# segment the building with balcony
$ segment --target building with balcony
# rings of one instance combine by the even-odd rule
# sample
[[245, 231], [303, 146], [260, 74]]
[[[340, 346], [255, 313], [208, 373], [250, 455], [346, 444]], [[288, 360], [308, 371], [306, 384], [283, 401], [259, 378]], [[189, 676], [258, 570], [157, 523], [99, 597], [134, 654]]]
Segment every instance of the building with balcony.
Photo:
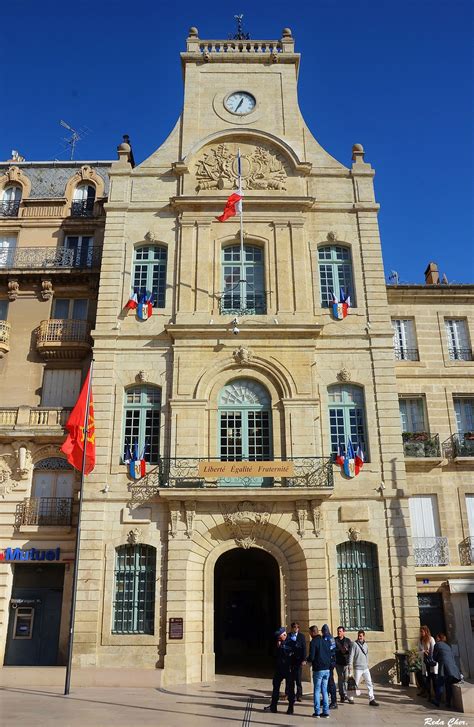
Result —
[[474, 674], [474, 582], [473, 571], [474, 513], [474, 363], [472, 355], [474, 285], [459, 285], [441, 281], [436, 263], [431, 262], [425, 272], [425, 284], [388, 285], [387, 292], [394, 333], [394, 354], [406, 473], [408, 486], [416, 577], [421, 621], [428, 624], [432, 631], [446, 631], [458, 652], [464, 674]]
[[[69, 625], [70, 595], [74, 554], [78, 480], [59, 450], [65, 436], [64, 426], [76, 398], [91, 355], [90, 329], [94, 326], [103, 234], [105, 222], [104, 204], [108, 193], [108, 162], [25, 162], [16, 158], [0, 164], [0, 495], [2, 499], [0, 585], [0, 642], [5, 664], [54, 665], [64, 663]], [[32, 548], [44, 554], [59, 551], [59, 560], [45, 559], [41, 565], [25, 559]], [[18, 556], [7, 564], [5, 553], [8, 548]]]
[[[75, 668], [126, 666], [154, 670], [163, 684], [201, 681], [235, 668], [247, 637], [250, 613], [259, 627], [251, 657], [255, 667], [268, 665], [271, 634], [283, 622], [344, 624], [352, 635], [361, 626], [370, 632], [371, 651], [380, 673], [393, 661], [393, 652], [413, 644], [419, 623], [415, 566], [410, 535], [409, 501], [393, 353], [393, 333], [383, 271], [372, 170], [361, 144], [354, 144], [349, 167], [334, 159], [309, 132], [296, 104], [299, 56], [288, 28], [280, 39], [245, 42], [201, 40], [193, 27], [181, 57], [185, 86], [183, 111], [171, 135], [149, 158], [135, 166], [128, 141], [118, 146], [118, 161], [112, 164], [94, 342], [94, 383], [97, 465], [86, 481], [74, 656]], [[365, 453], [365, 465], [357, 478], [346, 477], [332, 459], [349, 439]], [[242, 239], [238, 216], [221, 223], [215, 219], [238, 184], [237, 152], [240, 148], [244, 197]], [[125, 307], [131, 294], [152, 291], [153, 309], [144, 321]], [[128, 446], [143, 450], [148, 472], [135, 481], [126, 462]], [[352, 306], [344, 320], [334, 318], [332, 292], [339, 296], [350, 290]]]

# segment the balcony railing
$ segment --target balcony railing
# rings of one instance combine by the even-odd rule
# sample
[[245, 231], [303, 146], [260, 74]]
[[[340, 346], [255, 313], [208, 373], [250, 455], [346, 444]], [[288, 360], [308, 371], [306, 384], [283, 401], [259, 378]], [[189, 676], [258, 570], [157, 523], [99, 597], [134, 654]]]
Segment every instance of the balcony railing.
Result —
[[14, 200], [12, 201], [0, 201], [0, 216], [7, 217], [17, 217], [18, 215], [21, 200]]
[[394, 350], [395, 360], [402, 360], [419, 361], [419, 352], [417, 348], [413, 348], [395, 347]]
[[18, 408], [2, 408], [0, 411], [0, 427], [10, 427], [15, 425], [17, 421], [18, 412]]
[[11, 327], [9, 323], [3, 320], [0, 320], [0, 359], [8, 352], [10, 348], [9, 344], [10, 334]]
[[[129, 487], [132, 493], [132, 501], [145, 501], [157, 493], [160, 488], [220, 488], [224, 489], [229, 487], [250, 488], [254, 487], [263, 488], [271, 487], [276, 490], [282, 488], [306, 488], [320, 492], [331, 491], [334, 487], [332, 458], [314, 457], [297, 457], [295, 458], [273, 458], [271, 462], [282, 463], [289, 462], [293, 464], [294, 472], [292, 476], [278, 478], [268, 477], [256, 477], [224, 478], [214, 477], [206, 478], [199, 475], [199, 463], [210, 461], [206, 458], [161, 458], [156, 468]], [[239, 463], [246, 462], [250, 460], [238, 460]]]
[[72, 409], [61, 407], [30, 407], [27, 406], [19, 408], [0, 408], [0, 428], [4, 429], [16, 427], [19, 429], [31, 427], [42, 429], [64, 427]]
[[405, 457], [419, 458], [436, 457], [441, 457], [441, 452], [440, 447], [439, 434], [433, 434], [426, 432], [403, 432], [402, 434], [404, 451]]
[[415, 564], [416, 567], [427, 566], [444, 566], [449, 564], [449, 556], [448, 541], [447, 537], [434, 536], [432, 537], [413, 537]]
[[28, 498], [17, 505], [15, 521], [16, 530], [25, 525], [36, 526], [70, 526], [72, 522], [73, 498]]
[[94, 214], [94, 210], [95, 200], [81, 200], [79, 201], [73, 201], [71, 205], [71, 217], [92, 217]]
[[49, 247], [18, 247], [0, 251], [0, 268], [11, 269], [44, 269], [81, 268], [100, 268], [102, 253], [102, 246], [91, 246], [87, 248], [77, 250], [65, 247]]
[[468, 431], [452, 435], [450, 443], [451, 443], [452, 456], [455, 458], [460, 457], [474, 457], [474, 431]]
[[448, 350], [450, 360], [467, 361], [473, 361], [472, 349], [468, 348], [464, 348], [450, 347]]
[[81, 358], [90, 351], [91, 346], [90, 331], [90, 323], [84, 320], [66, 319], [49, 319], [41, 322], [39, 327], [36, 331], [37, 335], [36, 345], [38, 353], [47, 359], [57, 358], [58, 359], [66, 359]]
[[238, 292], [224, 292], [219, 295], [219, 311], [221, 314], [234, 315], [265, 315], [267, 311], [266, 293], [247, 293], [244, 297], [243, 306], [241, 306], [241, 298]]
[[474, 537], [471, 536], [466, 538], [459, 545], [460, 565], [474, 565]]

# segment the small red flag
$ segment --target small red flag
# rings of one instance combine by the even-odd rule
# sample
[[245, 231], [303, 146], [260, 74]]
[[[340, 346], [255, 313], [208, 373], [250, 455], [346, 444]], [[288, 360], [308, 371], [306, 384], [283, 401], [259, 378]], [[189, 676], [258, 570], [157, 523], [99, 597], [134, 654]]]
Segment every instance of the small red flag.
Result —
[[[87, 398], [91, 373], [90, 368], [80, 393], [78, 400], [70, 415], [66, 424], [68, 435], [60, 450], [66, 454], [68, 462], [77, 470], [82, 471], [82, 464], [84, 448], [84, 427], [87, 405]], [[94, 469], [96, 456], [95, 449], [95, 429], [92, 387], [90, 393], [87, 429], [87, 443], [84, 474], [88, 474]]]
[[242, 194], [234, 193], [229, 196], [229, 197], [226, 203], [223, 214], [215, 218], [219, 221], [222, 222], [226, 221], [229, 217], [235, 216], [239, 212], [240, 214], [240, 209], [237, 209], [242, 199]]

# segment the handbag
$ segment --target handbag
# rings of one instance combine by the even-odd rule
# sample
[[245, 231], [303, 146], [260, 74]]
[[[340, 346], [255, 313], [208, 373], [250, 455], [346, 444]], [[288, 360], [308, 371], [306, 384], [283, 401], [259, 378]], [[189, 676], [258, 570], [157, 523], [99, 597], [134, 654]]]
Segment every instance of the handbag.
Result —
[[432, 658], [431, 656], [427, 655], [425, 655], [424, 660], [424, 662], [427, 668], [432, 668], [436, 666], [437, 665], [437, 661]]
[[360, 696], [361, 691], [357, 689], [357, 685], [355, 679], [351, 675], [348, 679], [347, 684], [347, 690], [351, 692], [355, 692], [356, 696]]

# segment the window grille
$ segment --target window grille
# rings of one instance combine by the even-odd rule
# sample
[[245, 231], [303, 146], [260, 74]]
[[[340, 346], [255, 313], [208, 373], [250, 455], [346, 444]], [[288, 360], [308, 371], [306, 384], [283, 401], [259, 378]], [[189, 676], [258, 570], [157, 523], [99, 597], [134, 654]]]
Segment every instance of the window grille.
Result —
[[472, 349], [471, 351], [467, 325], [467, 321], [463, 319], [446, 319], [445, 322], [448, 345], [449, 358], [452, 360], [463, 360], [468, 361], [472, 360]]
[[158, 308], [165, 308], [166, 288], [167, 254], [167, 248], [160, 246], [142, 246], [135, 249], [132, 281], [133, 279], [133, 288], [138, 290], [138, 292], [151, 291], [153, 294], [153, 307]]
[[383, 630], [382, 619], [379, 570], [376, 544], [365, 542], [351, 542], [347, 541], [337, 546], [337, 556], [340, 621], [347, 630]]
[[396, 360], [419, 360], [419, 353], [417, 347], [414, 322], [412, 319], [392, 319], [394, 352]]
[[116, 548], [115, 563], [115, 574], [112, 634], [154, 634], [154, 617], [156, 566], [156, 550], [153, 546], [141, 545], [123, 545]]
[[342, 287], [345, 293], [350, 295], [351, 299], [351, 306], [355, 308], [356, 304], [350, 248], [341, 246], [325, 246], [318, 249], [319, 268], [321, 297], [321, 303], [322, 307], [330, 307], [332, 303], [331, 291], [335, 294], [339, 300], [341, 289]]
[[349, 437], [355, 449], [359, 444], [363, 450], [367, 462], [368, 460], [364, 407], [364, 397], [363, 390], [359, 387], [347, 385], [329, 387], [329, 416], [331, 447], [331, 453], [337, 454], [339, 446], [344, 453]]
[[127, 444], [133, 446], [137, 441], [140, 453], [146, 445], [145, 460], [151, 464], [156, 464], [159, 459], [161, 389], [148, 386], [136, 386], [127, 390], [125, 394], [124, 427], [123, 458], [125, 455], [125, 448]]

